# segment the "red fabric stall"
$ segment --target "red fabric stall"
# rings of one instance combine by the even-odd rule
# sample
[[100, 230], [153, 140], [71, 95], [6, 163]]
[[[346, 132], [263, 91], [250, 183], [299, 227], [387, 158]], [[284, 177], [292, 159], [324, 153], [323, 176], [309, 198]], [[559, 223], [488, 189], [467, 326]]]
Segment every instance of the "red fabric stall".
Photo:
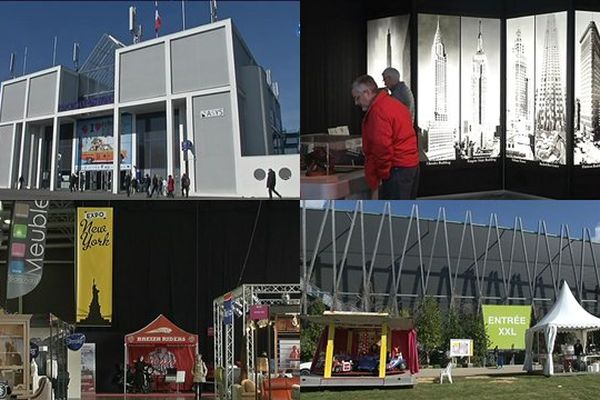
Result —
[[164, 382], [164, 378], [167, 368], [175, 368], [179, 371], [186, 371], [185, 383], [179, 385], [179, 390], [192, 390], [192, 372], [195, 360], [195, 355], [197, 351], [198, 336], [187, 332], [177, 326], [161, 314], [152, 322], [140, 330], [125, 336], [127, 365], [133, 367], [134, 363], [143, 355], [145, 362], [151, 365], [155, 371], [155, 382]]
[[396, 356], [397, 354], [396, 348], [400, 352], [401, 352], [404, 358], [407, 362], [408, 367], [412, 374], [419, 372], [419, 360], [416, 342], [416, 331], [413, 329], [409, 330], [392, 330], [391, 337], [391, 349], [390, 349], [392, 356]]

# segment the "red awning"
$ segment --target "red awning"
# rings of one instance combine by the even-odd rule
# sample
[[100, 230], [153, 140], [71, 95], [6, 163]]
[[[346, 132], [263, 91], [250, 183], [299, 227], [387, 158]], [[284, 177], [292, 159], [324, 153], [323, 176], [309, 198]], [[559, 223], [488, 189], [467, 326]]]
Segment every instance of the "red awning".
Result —
[[195, 346], [198, 342], [198, 336], [194, 334], [185, 331], [174, 324], [162, 314], [145, 327], [140, 330], [129, 334], [125, 336], [125, 343], [129, 346], [152, 346], [159, 345], [182, 346]]

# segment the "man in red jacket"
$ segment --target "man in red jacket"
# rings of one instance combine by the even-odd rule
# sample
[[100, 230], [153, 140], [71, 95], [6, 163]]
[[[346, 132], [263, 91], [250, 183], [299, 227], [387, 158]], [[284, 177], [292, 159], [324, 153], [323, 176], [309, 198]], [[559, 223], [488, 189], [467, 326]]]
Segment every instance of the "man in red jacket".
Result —
[[419, 175], [419, 159], [417, 139], [412, 122], [412, 117], [407, 107], [399, 101], [389, 95], [386, 90], [379, 90], [373, 78], [368, 75], [363, 75], [355, 80], [352, 87], [352, 93], [356, 105], [361, 107], [365, 113], [362, 123], [362, 142], [365, 159], [365, 177], [369, 186], [373, 191], [379, 187], [379, 199], [415, 199], [417, 194]]

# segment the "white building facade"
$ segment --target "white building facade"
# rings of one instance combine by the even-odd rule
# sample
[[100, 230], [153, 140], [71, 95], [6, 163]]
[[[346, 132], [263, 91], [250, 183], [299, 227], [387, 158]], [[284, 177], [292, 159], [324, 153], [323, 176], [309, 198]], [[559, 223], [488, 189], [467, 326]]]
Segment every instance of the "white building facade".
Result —
[[259, 66], [230, 19], [126, 46], [106, 34], [92, 53], [114, 58], [114, 65], [95, 65], [89, 58], [78, 73], [59, 66], [2, 82], [0, 97], [0, 188], [16, 188], [21, 180], [25, 187], [54, 190], [67, 189], [70, 175], [78, 175], [86, 190], [104, 190], [116, 193], [124, 189], [123, 180], [128, 173], [142, 181], [145, 176], [174, 177], [179, 191], [182, 174], [187, 173], [190, 179], [190, 194], [205, 197], [265, 197], [267, 171], [273, 168], [277, 177], [277, 191], [285, 197], [299, 198], [299, 156], [295, 154], [276, 154], [275, 139], [283, 135], [277, 83]]

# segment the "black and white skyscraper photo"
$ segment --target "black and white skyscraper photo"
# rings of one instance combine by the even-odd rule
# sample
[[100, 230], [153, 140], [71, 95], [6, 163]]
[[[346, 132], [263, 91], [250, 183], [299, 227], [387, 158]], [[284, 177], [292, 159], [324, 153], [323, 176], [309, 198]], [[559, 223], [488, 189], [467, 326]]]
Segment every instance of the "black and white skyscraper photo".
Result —
[[600, 35], [599, 31], [600, 21], [600, 12], [584, 12], [576, 11], [575, 57], [575, 98], [574, 131], [575, 135], [574, 146], [574, 165], [588, 165], [600, 164]]
[[383, 87], [382, 73], [386, 68], [391, 67], [397, 69], [400, 73], [400, 79], [410, 87], [411, 76], [410, 69], [410, 52], [409, 15], [403, 15], [372, 20], [367, 22], [367, 73], [373, 77], [380, 87]]
[[507, 19], [507, 110], [506, 153], [509, 158], [563, 165], [566, 164], [566, 133], [565, 129], [566, 119], [566, 30], [567, 16], [566, 12]]
[[507, 48], [507, 98], [506, 105], [507, 109], [506, 138], [506, 153], [507, 157], [533, 161], [535, 148], [534, 132], [533, 127], [535, 59], [535, 17], [529, 16], [520, 18], [508, 19], [506, 24], [507, 36], [506, 44]]
[[420, 139], [422, 161], [436, 161], [455, 160], [457, 156], [456, 144], [458, 135], [460, 116], [460, 17], [419, 14], [418, 29], [419, 44], [418, 51], [419, 71], [418, 122], [423, 134]]
[[534, 158], [542, 162], [562, 164], [566, 164], [566, 135], [565, 131], [566, 117], [565, 103], [566, 99], [566, 28], [567, 16], [566, 12], [536, 16], [536, 102], [534, 129], [535, 133]]
[[498, 157], [500, 149], [500, 129], [499, 125], [500, 109], [500, 82], [499, 78], [500, 64], [500, 21], [496, 19], [468, 18], [462, 17], [461, 23], [461, 126], [456, 145], [458, 155], [463, 159], [481, 159]]

